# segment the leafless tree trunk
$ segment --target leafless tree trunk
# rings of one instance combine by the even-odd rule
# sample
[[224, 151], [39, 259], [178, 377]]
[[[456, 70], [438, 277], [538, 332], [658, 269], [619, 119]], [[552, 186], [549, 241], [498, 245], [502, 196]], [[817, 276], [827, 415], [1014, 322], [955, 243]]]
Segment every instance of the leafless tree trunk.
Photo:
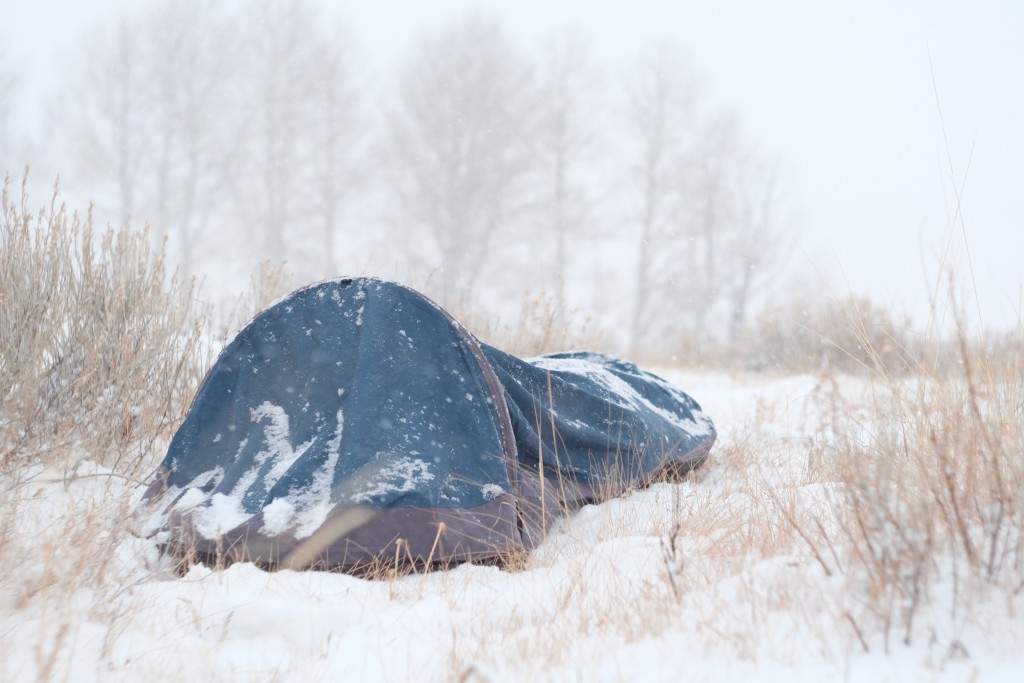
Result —
[[780, 195], [778, 174], [775, 168], [757, 159], [750, 159], [741, 172], [743, 192], [737, 195], [740, 206], [736, 233], [728, 245], [730, 278], [726, 285], [725, 295], [728, 307], [728, 334], [731, 341], [736, 339], [746, 321], [750, 306], [756, 297], [772, 291], [774, 283], [788, 264], [788, 255], [794, 233], [792, 226], [781, 222], [783, 217], [779, 215]]
[[[695, 114], [695, 86], [686, 69], [662, 52], [641, 73], [630, 92], [631, 129], [637, 150], [634, 183], [640, 199], [637, 215], [638, 244], [632, 326], [632, 354], [655, 345], [643, 337], [677, 339], [684, 334], [693, 339], [732, 336], [738, 333], [757, 294], [768, 288], [783, 261], [784, 228], [776, 222], [777, 184], [775, 174], [760, 160], [744, 137], [734, 114], [722, 111], [702, 122]], [[665, 313], [656, 321], [651, 314], [654, 306]]]
[[692, 252], [680, 263], [685, 263], [690, 276], [684, 279], [688, 295], [684, 298], [686, 309], [682, 317], [690, 319], [688, 332], [692, 335], [709, 330], [709, 316], [720, 300], [723, 289], [720, 264], [722, 242], [727, 239], [727, 233], [734, 228], [734, 216], [735, 206], [730, 195], [729, 174], [735, 172], [737, 136], [731, 120], [718, 118], [703, 127], [692, 168], [692, 178], [681, 187], [679, 213], [686, 226], [682, 232], [688, 238], [683, 248]]
[[555, 242], [554, 271], [556, 278], [557, 317], [560, 324], [564, 323], [566, 311], [565, 281], [569, 274], [569, 242], [579, 235], [594, 202], [580, 174], [586, 161], [593, 162], [597, 134], [594, 124], [597, 79], [596, 70], [590, 60], [587, 43], [580, 34], [566, 32], [554, 35], [548, 41], [541, 65], [539, 100], [541, 118], [538, 138], [541, 145], [543, 214], [543, 243], [553, 236]]
[[637, 217], [638, 243], [632, 315], [630, 351], [634, 356], [639, 352], [647, 329], [654, 280], [663, 275], [654, 271], [654, 256], [663, 246], [672, 218], [668, 213], [671, 198], [676, 189], [676, 172], [686, 151], [686, 140], [694, 125], [695, 86], [689, 69], [663, 46], [652, 58], [642, 64], [638, 74], [628, 87], [628, 111], [631, 136], [636, 144], [636, 151], [633, 181], [640, 196], [640, 203]]
[[242, 140], [238, 124], [230, 119], [237, 107], [233, 77], [235, 49], [228, 19], [197, 3], [171, 3], [159, 7], [150, 18], [151, 29], [143, 38], [154, 92], [151, 98], [154, 120], [151, 144], [156, 146], [153, 163], [154, 187], [151, 201], [157, 227], [173, 232], [179, 255], [180, 268], [187, 273], [193, 272], [195, 252], [206, 232], [211, 218], [220, 206], [238, 158]]
[[294, 256], [327, 272], [333, 271], [342, 198], [356, 177], [353, 158], [355, 88], [347, 66], [346, 41], [342, 34], [332, 35], [322, 28], [315, 6], [307, 0], [292, 0], [282, 3], [265, 0], [258, 5], [257, 16], [248, 33], [252, 115], [248, 127], [249, 172], [236, 195], [243, 220], [259, 227], [264, 257], [276, 260]]
[[700, 147], [696, 150], [691, 179], [680, 187], [678, 213], [682, 220], [684, 241], [675, 247], [679, 255], [677, 263], [687, 271], [677, 275], [688, 293], [681, 317], [687, 320], [690, 334], [719, 328], [729, 339], [735, 337], [743, 323], [755, 294], [768, 290], [772, 278], [785, 262], [783, 250], [786, 230], [777, 223], [776, 209], [778, 189], [776, 172], [760, 160], [743, 135], [735, 115], [725, 112], [717, 114], [702, 130]]
[[344, 198], [362, 181], [355, 160], [357, 141], [354, 133], [356, 98], [348, 55], [345, 49], [347, 38], [336, 36], [319, 44], [314, 59], [320, 74], [319, 84], [313, 93], [313, 109], [310, 133], [313, 137], [312, 160], [315, 176], [323, 268], [325, 274], [335, 273], [336, 237], [339, 231], [340, 215]]
[[312, 61], [311, 37], [317, 35], [311, 7], [305, 2], [293, 0], [286, 3], [262, 2], [257, 13], [259, 18], [250, 44], [254, 51], [252, 63], [259, 69], [255, 75], [256, 99], [256, 129], [253, 139], [258, 147], [255, 160], [258, 170], [258, 192], [247, 199], [255, 202], [260, 212], [259, 223], [262, 227], [263, 246], [266, 254], [275, 259], [285, 258], [290, 248], [285, 239], [285, 230], [293, 218], [293, 203], [301, 207], [304, 189], [300, 173], [305, 155], [309, 153], [300, 137], [308, 121], [310, 100], [313, 90], [308, 69]]
[[141, 177], [146, 160], [151, 121], [150, 110], [146, 107], [147, 81], [135, 25], [123, 22], [102, 39], [87, 42], [83, 75], [69, 94], [65, 105], [59, 109], [64, 114], [70, 143], [77, 145], [77, 162], [83, 176], [98, 179], [114, 204], [120, 221], [127, 221], [135, 212], [139, 200]]
[[440, 257], [442, 299], [447, 302], [477, 282], [493, 242], [522, 216], [528, 205], [524, 187], [533, 157], [531, 143], [534, 134], [535, 108], [530, 67], [495, 23], [472, 16], [422, 39], [410, 56], [400, 76], [397, 108], [391, 114], [388, 144], [391, 171], [390, 188], [398, 218], [408, 229], [405, 239], [421, 229], [428, 234]]

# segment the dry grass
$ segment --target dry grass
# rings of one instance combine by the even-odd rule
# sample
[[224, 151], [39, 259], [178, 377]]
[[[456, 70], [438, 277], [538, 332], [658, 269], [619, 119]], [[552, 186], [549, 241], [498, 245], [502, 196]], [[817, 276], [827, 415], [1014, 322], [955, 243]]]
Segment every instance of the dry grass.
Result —
[[954, 341], [940, 342], [958, 349], [959, 375], [920, 363], [911, 377], [882, 376], [869, 399], [855, 412], [848, 404], [831, 411], [831, 426], [817, 445], [815, 477], [841, 483], [840, 494], [834, 501], [834, 534], [813, 528], [806, 539], [823, 565], [849, 576], [849, 588], [859, 596], [857, 614], [848, 614], [866, 632], [880, 627], [887, 647], [893, 634], [909, 645], [915, 635], [915, 620], [932, 600], [932, 588], [941, 581], [953, 581], [952, 603], [944, 605], [955, 618], [982, 592], [995, 587], [1016, 597], [1024, 588], [1024, 356], [1020, 352], [1020, 330], [1016, 342], [995, 347], [971, 342], [961, 329]]
[[734, 344], [747, 369], [774, 369], [792, 372], [855, 374], [871, 374], [883, 369], [890, 374], [905, 374], [912, 369], [913, 358], [918, 348], [919, 338], [908, 319], [864, 297], [852, 295], [845, 299], [830, 299], [817, 301], [797, 300], [774, 306], [761, 313], [744, 329]]
[[[203, 369], [198, 353], [201, 323], [192, 305], [193, 284], [179, 282], [167, 273], [163, 252], [152, 248], [147, 234], [112, 227], [97, 235], [90, 215], [69, 214], [56, 189], [48, 205], [34, 214], [23, 186], [19, 201], [10, 196], [9, 179], [4, 182], [0, 223], [0, 393], [5, 407], [0, 422], [0, 468], [10, 470], [51, 454], [87, 453], [89, 458], [112, 468], [119, 475], [138, 478], [154, 463], [143, 461], [156, 440], [166, 437], [182, 416]], [[61, 463], [69, 473], [74, 470], [75, 461]]]
[[454, 309], [449, 312], [480, 340], [498, 347], [511, 354], [523, 357], [576, 349], [601, 349], [603, 333], [592, 328], [593, 320], [574, 311], [565, 311], [554, 293], [542, 288], [539, 292], [523, 292], [519, 313], [507, 320], [495, 319], [491, 312], [470, 306]]
[[848, 374], [871, 375], [881, 370], [891, 374], [909, 374], [915, 371], [914, 364], [922, 352], [921, 336], [906, 316], [879, 305], [867, 297], [851, 295], [845, 298], [807, 299], [798, 297], [772, 306], [760, 312], [740, 328], [735, 338], [727, 341], [708, 339], [681, 339], [673, 352], [673, 361], [687, 366], [744, 371], [766, 371], [775, 374], [810, 373], [824, 376]]
[[273, 262], [265, 259], [259, 263], [255, 271], [250, 275], [248, 288], [233, 300], [227, 309], [211, 315], [211, 327], [216, 327], [218, 344], [222, 346], [227, 345], [233, 337], [240, 330], [256, 315], [303, 284], [298, 282], [294, 273], [288, 267], [286, 262]]

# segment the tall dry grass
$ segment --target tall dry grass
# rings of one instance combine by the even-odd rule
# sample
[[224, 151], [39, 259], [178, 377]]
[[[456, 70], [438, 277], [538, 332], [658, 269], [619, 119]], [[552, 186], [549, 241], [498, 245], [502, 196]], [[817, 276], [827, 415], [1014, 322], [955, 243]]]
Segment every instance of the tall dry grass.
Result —
[[[903, 346], [894, 362], [863, 332], [857, 342], [874, 361], [868, 391], [856, 399], [833, 394], [822, 398], [823, 428], [808, 452], [812, 479], [837, 483], [827, 513], [790, 519], [792, 528], [828, 574], [844, 576], [849, 594], [843, 612], [865, 650], [873, 646], [870, 635], [879, 633], [886, 650], [897, 639], [907, 645], [924, 633], [933, 633], [932, 626], [918, 624], [923, 615], [945, 610], [952, 619], [965, 618], [973, 601], [994, 590], [1013, 598], [1024, 592], [1024, 328], [995, 335], [970, 335], [961, 323], [952, 336], [923, 341], [910, 357]], [[952, 583], [952, 591], [936, 587]]]
[[[954, 575], [962, 565], [972, 577], [991, 584], [1005, 584], [1017, 595], [1024, 587], [1024, 361], [1019, 349], [1010, 356], [995, 356], [987, 349], [970, 349], [964, 342], [961, 353], [963, 376], [942, 382], [931, 378], [917, 391], [911, 405], [916, 408], [905, 444], [897, 447], [901, 467], [888, 477], [894, 485], [912, 481], [911, 490], [894, 492], [905, 504], [884, 506], [883, 518], [912, 532], [900, 535], [896, 550], [904, 554], [902, 564], [927, 566], [932, 543], [950, 556], [946, 569]], [[906, 421], [905, 402], [896, 394], [897, 425]], [[913, 598], [917, 595], [915, 586], [897, 585], [896, 590]], [[885, 566], [876, 553], [867, 557], [881, 569]], [[915, 505], [925, 514], [913, 514]], [[907, 613], [908, 628], [913, 611]]]
[[168, 272], [163, 249], [154, 249], [146, 232], [137, 232], [125, 227], [96, 231], [91, 215], [68, 212], [56, 187], [50, 201], [36, 212], [29, 204], [25, 177], [19, 197], [11, 197], [9, 177], [4, 181], [0, 229], [0, 393], [4, 407], [0, 422], [0, 469], [9, 470], [36, 460], [69, 458], [62, 466], [73, 471], [79, 453], [127, 477], [139, 477], [152, 463], [145, 460], [155, 441], [166, 436], [180, 420], [204, 368], [200, 352], [201, 320], [194, 304], [193, 282], [182, 282]]
[[449, 312], [480, 340], [496, 346], [509, 353], [522, 357], [578, 349], [601, 350], [604, 339], [603, 333], [593, 327], [594, 320], [575, 311], [567, 311], [552, 291], [545, 289], [526, 291], [521, 296], [518, 313], [506, 319], [496, 318], [491, 310], [469, 303], [463, 302]]
[[761, 312], [748, 323], [728, 347], [745, 369], [822, 374], [873, 374], [884, 368], [886, 373], [905, 374], [910, 371], [915, 355], [919, 353], [920, 338], [907, 317], [880, 305], [865, 296], [852, 296], [819, 300], [797, 299], [773, 306]]

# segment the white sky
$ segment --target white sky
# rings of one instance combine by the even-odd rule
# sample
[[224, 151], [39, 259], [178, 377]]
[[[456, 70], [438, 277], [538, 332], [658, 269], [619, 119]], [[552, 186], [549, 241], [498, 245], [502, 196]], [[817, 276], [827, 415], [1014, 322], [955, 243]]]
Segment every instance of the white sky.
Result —
[[[582, 0], [518, 0], [514, 2], [375, 0], [330, 3], [331, 9], [350, 26], [366, 60], [382, 68], [401, 55], [418, 31], [439, 25], [469, 9], [480, 8], [499, 19], [524, 44], [539, 40], [555, 27], [578, 26], [591, 36], [595, 57], [608, 64], [626, 64], [649, 45], [668, 38], [690, 49], [712, 102], [736, 107], [751, 138], [779, 160], [802, 228], [801, 256], [841, 293], [849, 286], [886, 302], [901, 302], [919, 313], [928, 305], [925, 265], [932, 271], [950, 234], [954, 207], [950, 163], [957, 183], [962, 183], [971, 157], [962, 210], [985, 321], [1006, 324], [1020, 313], [1024, 242], [1024, 3], [1011, 0], [960, 2], [934, 0], [827, 2], [808, 0], [758, 0], [586, 2]], [[0, 0], [0, 39], [27, 71], [31, 98], [53, 70], [55, 55], [89, 26], [134, 3], [122, 0], [81, 3], [70, 0]], [[939, 112], [940, 104], [950, 151], [947, 158]], [[963, 242], [957, 225], [954, 242]]]

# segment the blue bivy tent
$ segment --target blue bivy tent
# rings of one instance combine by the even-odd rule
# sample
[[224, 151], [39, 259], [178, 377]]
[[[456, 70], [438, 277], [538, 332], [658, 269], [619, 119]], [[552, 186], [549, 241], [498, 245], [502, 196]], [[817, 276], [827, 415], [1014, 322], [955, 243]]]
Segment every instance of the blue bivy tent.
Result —
[[596, 353], [563, 353], [522, 360], [480, 342], [444, 310], [412, 289], [377, 278], [342, 278], [302, 288], [255, 317], [223, 351], [207, 375], [145, 496], [148, 528], [170, 553], [212, 561], [252, 561], [270, 567], [362, 569], [382, 562], [434, 566], [469, 560], [488, 560], [535, 547], [558, 515], [650, 482], [671, 471], [684, 472], [704, 461], [717, 435], [711, 422], [693, 399], [660, 378], [623, 361]]

